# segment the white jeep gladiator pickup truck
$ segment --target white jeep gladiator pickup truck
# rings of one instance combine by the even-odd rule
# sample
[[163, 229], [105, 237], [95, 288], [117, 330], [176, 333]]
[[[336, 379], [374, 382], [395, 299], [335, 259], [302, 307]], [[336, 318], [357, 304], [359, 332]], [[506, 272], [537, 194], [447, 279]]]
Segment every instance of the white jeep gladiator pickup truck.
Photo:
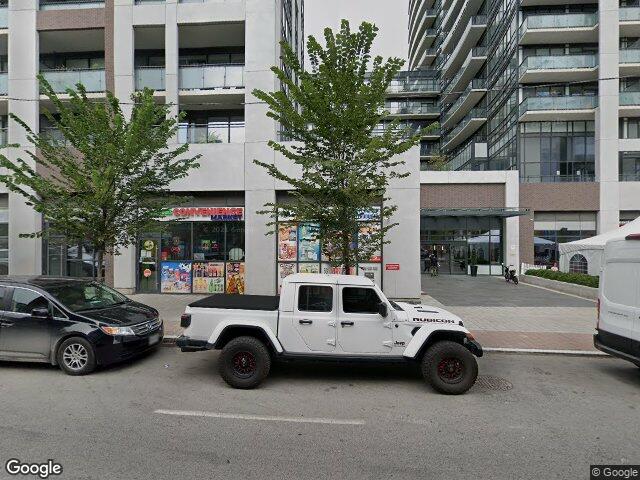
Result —
[[214, 295], [190, 304], [181, 318], [181, 325], [186, 329], [176, 342], [183, 352], [220, 349], [219, 370], [223, 379], [233, 388], [255, 388], [267, 377], [273, 358], [348, 361], [419, 362], [425, 380], [441, 393], [462, 394], [474, 385], [479, 370], [474, 356], [482, 357], [482, 349], [458, 317], [444, 310], [428, 306], [389, 301], [378, 287], [370, 280], [361, 276], [306, 274], [293, 274], [284, 279], [280, 296]]

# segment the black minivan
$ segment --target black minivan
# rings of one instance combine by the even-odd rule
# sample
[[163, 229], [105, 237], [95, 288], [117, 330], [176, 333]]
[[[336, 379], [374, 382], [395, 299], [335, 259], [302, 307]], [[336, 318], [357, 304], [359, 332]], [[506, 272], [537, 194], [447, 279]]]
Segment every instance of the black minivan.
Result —
[[163, 324], [156, 309], [133, 301], [116, 291], [100, 283], [84, 279], [45, 277], [6, 277], [0, 277], [0, 360], [46, 362], [60, 366], [63, 371], [70, 375], [82, 375], [90, 373], [99, 365], [106, 365], [133, 357], [159, 345], [163, 337]]

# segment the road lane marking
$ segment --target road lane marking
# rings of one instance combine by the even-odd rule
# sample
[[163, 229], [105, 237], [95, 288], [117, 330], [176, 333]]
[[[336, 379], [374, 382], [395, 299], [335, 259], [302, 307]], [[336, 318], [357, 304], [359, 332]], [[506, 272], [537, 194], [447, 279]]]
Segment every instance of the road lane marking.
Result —
[[263, 421], [299, 423], [325, 424], [336, 425], [365, 425], [365, 420], [351, 419], [319, 418], [291, 417], [269, 416], [242, 414], [220, 413], [213, 412], [199, 411], [164, 410], [160, 409], [153, 412], [157, 414], [176, 416], [201, 417], [212, 418]]

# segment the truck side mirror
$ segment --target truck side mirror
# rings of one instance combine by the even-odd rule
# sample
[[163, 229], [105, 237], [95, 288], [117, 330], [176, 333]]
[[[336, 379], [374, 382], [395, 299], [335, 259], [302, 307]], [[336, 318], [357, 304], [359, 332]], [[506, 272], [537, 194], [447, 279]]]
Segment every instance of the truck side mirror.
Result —
[[388, 315], [388, 308], [386, 303], [382, 302], [380, 302], [378, 306], [378, 311], [380, 315], [384, 318], [386, 318]]

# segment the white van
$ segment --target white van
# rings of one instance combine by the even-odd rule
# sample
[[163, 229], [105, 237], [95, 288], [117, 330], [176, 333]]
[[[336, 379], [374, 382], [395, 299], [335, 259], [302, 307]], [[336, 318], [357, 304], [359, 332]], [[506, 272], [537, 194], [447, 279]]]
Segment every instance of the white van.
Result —
[[630, 361], [640, 367], [640, 234], [632, 234], [621, 240], [612, 240], [606, 243], [604, 259], [600, 277], [598, 305], [598, 321], [594, 338], [594, 344], [596, 348], [611, 355]]

